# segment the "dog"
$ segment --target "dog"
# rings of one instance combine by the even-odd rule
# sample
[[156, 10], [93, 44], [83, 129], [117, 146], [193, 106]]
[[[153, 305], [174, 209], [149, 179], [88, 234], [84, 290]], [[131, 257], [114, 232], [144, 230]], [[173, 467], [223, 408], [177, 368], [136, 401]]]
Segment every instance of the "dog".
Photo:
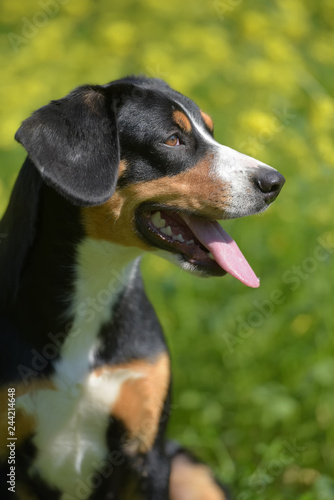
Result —
[[153, 252], [194, 275], [206, 277], [231, 274], [247, 286], [259, 287], [259, 280], [234, 241], [216, 221], [261, 213], [277, 198], [285, 178], [273, 168], [220, 144], [213, 139], [213, 120], [188, 98], [173, 90], [163, 80], [132, 76], [103, 85], [85, 85], [39, 109], [23, 122], [15, 137], [28, 154], [16, 181], [7, 209], [0, 225], [0, 232], [6, 235], [0, 246], [1, 409], [3, 481], [1, 498], [15, 498], [19, 500], [202, 499], [222, 500], [229, 498], [227, 491], [212, 475], [209, 468], [179, 446], [165, 439], [171, 396], [170, 358], [159, 321], [145, 293], [139, 269], [140, 258], [146, 252]]

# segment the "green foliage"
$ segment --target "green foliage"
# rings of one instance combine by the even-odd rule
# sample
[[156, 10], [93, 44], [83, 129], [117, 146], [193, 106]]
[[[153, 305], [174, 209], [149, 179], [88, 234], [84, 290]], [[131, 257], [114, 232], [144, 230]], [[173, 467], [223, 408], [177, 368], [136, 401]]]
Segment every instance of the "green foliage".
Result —
[[193, 98], [215, 121], [215, 134], [219, 141], [278, 168], [288, 179], [283, 192], [268, 212], [261, 216], [226, 222], [223, 227], [235, 238], [261, 279], [259, 290], [248, 289], [232, 278], [203, 280], [189, 276], [156, 257], [146, 257], [143, 265], [149, 294], [159, 313], [172, 352], [174, 381], [174, 400], [169, 433], [211, 463], [219, 477], [231, 484], [238, 500], [266, 499], [323, 500], [334, 498], [334, 424], [334, 320], [332, 300], [334, 236], [332, 221], [334, 208], [333, 183], [334, 82], [333, 77], [334, 9], [332, 0], [285, 0], [245, 2], [241, 0], [180, 1], [128, 0], [117, 2], [85, 0], [28, 0], [21, 2], [1, 0], [1, 64], [6, 66], [0, 84], [2, 92], [0, 134], [0, 213], [5, 209], [11, 187], [24, 157], [24, 152], [12, 138], [21, 121], [38, 107], [83, 83], [104, 83], [130, 73], [141, 73], [166, 79], [174, 87]]

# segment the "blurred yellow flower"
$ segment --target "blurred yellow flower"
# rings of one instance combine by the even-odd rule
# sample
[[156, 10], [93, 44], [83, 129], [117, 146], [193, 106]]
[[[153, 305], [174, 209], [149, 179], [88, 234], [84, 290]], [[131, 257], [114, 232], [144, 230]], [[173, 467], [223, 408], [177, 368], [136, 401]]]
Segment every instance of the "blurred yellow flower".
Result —
[[63, 3], [59, 2], [62, 9], [63, 7], [65, 11], [66, 11], [73, 16], [80, 16], [80, 17], [89, 15], [93, 9], [94, 8], [94, 4], [95, 3], [90, 0], [70, 0]]
[[321, 204], [319, 203], [314, 212], [310, 216], [312, 221], [317, 224], [321, 224], [325, 226], [329, 225], [331, 224], [333, 219], [333, 214], [332, 207], [330, 204], [324, 205], [326, 204]]
[[334, 56], [334, 33], [330, 32], [331, 33], [322, 33], [318, 35], [315, 39], [311, 40], [310, 47], [310, 53], [313, 58], [318, 61], [322, 64], [331, 65], [333, 64]]
[[117, 46], [117, 52], [119, 56], [124, 56], [128, 54], [131, 50], [135, 41], [135, 27], [130, 23], [126, 21], [118, 21], [116, 22], [111, 22], [101, 27], [100, 32], [101, 36], [108, 44], [110, 50], [114, 50]]
[[[313, 116], [315, 120], [318, 120], [324, 124], [332, 124], [334, 119], [334, 99], [330, 96], [325, 95], [318, 98], [314, 104], [313, 111]], [[316, 126], [319, 126], [319, 123], [315, 123]]]
[[252, 80], [256, 84], [264, 85], [268, 85], [272, 82], [273, 70], [273, 65], [269, 63], [266, 59], [262, 58], [250, 58], [246, 63], [247, 72]]
[[248, 130], [250, 134], [251, 133], [262, 135], [264, 137], [275, 132], [277, 129], [277, 119], [274, 114], [269, 114], [259, 110], [250, 110], [252, 111], [247, 111], [241, 114], [239, 118], [239, 122], [243, 128]]
[[6, 119], [0, 121], [0, 147], [5, 150], [10, 150], [16, 148], [18, 146], [14, 139], [14, 136], [22, 121], [22, 117], [15, 113], [12, 117], [6, 117]]
[[334, 27], [334, 5], [332, 0], [323, 0], [319, 1], [322, 12], [323, 19], [329, 26]]
[[311, 328], [313, 321], [313, 320], [312, 316], [308, 314], [298, 314], [300, 315], [296, 316], [291, 325], [292, 332], [299, 336], [304, 335]]
[[279, 8], [279, 15], [276, 19], [276, 25], [282, 26], [282, 34], [289, 36], [293, 40], [300, 40], [307, 37], [311, 26], [310, 21], [310, 11], [306, 8], [305, 3], [301, 0], [277, 0], [277, 4]]
[[271, 21], [270, 17], [265, 15], [262, 12], [249, 10], [245, 10], [241, 22], [242, 31], [244, 36], [249, 39], [254, 40], [263, 40], [266, 35], [270, 33], [271, 29]]
[[265, 43], [265, 50], [268, 55], [270, 59], [276, 62], [290, 62], [290, 63], [294, 61], [296, 57], [292, 45], [287, 42], [287, 40], [282, 37], [272, 37]]
[[317, 148], [322, 160], [326, 163], [331, 165], [334, 166], [334, 149], [333, 138], [329, 136], [323, 135], [318, 136], [320, 137], [315, 138], [315, 141]]

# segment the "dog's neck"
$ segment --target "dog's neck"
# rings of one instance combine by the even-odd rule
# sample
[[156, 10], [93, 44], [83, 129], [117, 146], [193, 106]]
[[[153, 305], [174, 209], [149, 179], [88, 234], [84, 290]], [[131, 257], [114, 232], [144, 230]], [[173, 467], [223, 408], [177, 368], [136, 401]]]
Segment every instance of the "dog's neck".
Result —
[[[83, 345], [94, 344], [93, 338], [89, 337], [88, 331], [92, 331], [95, 336], [99, 326], [110, 318], [112, 305], [120, 291], [131, 281], [131, 264], [140, 254], [139, 250], [132, 248], [126, 248], [100, 240], [89, 239], [85, 236], [81, 220], [80, 209], [67, 202], [55, 192], [44, 185], [40, 197], [40, 205], [38, 213], [36, 237], [27, 255], [25, 265], [20, 279], [18, 293], [14, 304], [9, 313], [10, 320], [19, 333], [24, 331], [26, 341], [34, 348], [41, 350], [51, 342], [58, 346], [65, 343], [70, 334], [75, 338], [75, 331], [85, 330], [86, 334], [80, 336]], [[73, 343], [67, 341], [67, 349], [72, 350]]]
[[61, 358], [57, 365], [57, 371], [65, 383], [75, 383], [80, 381], [88, 371], [89, 365], [93, 365], [95, 355], [99, 348], [101, 340], [99, 335], [103, 326], [112, 321], [113, 306], [121, 293], [130, 293], [138, 270], [140, 250], [130, 247], [124, 248], [106, 241], [100, 240], [85, 239], [79, 244], [77, 256], [75, 285], [72, 303], [65, 314], [70, 320], [69, 329], [65, 324], [68, 334], [63, 345]]

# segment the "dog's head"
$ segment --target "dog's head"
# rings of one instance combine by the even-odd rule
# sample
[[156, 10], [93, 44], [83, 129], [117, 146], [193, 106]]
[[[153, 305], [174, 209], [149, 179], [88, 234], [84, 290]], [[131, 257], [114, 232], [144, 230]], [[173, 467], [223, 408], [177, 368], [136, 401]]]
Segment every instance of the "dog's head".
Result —
[[194, 102], [172, 89], [161, 80], [138, 77], [130, 77], [102, 86], [84, 86], [38, 110], [22, 124], [15, 137], [24, 146], [44, 181], [73, 204], [81, 206], [84, 226], [89, 237], [106, 240], [120, 245], [137, 247], [146, 251], [160, 250], [161, 255], [170, 259], [186, 270], [204, 275], [221, 275], [228, 272], [250, 286], [258, 286], [258, 280], [234, 242], [215, 220], [240, 217], [264, 211], [277, 196], [284, 182], [284, 177], [271, 167], [220, 144], [213, 139], [213, 120], [198, 108]]

